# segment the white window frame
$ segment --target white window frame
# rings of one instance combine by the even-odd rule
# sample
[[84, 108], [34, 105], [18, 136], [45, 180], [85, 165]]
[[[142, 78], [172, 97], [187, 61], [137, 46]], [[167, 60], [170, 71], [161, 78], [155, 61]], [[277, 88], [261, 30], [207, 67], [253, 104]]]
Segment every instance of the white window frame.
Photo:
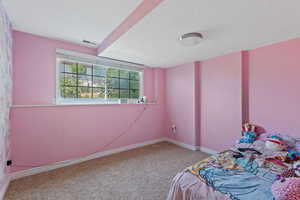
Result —
[[95, 99], [89, 99], [69, 98], [65, 98], [61, 97], [60, 88], [60, 65], [61, 61], [68, 61], [76, 63], [86, 64], [90, 65], [99, 66], [107, 68], [114, 68], [126, 70], [131, 71], [139, 72], [140, 77], [139, 94], [139, 98], [144, 97], [144, 67], [141, 65], [128, 63], [107, 58], [100, 57], [88, 55], [61, 49], [56, 49], [56, 79], [55, 83], [56, 93], [54, 101], [56, 105], [80, 105], [85, 104], [83, 105], [90, 104], [138, 104], [138, 99], [99, 99], [101, 98]]

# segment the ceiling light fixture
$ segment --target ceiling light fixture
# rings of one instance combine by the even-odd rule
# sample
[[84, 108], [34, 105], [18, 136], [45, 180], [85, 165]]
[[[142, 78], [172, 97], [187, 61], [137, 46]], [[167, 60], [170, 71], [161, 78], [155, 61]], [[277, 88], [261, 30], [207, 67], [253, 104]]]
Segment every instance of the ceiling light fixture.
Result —
[[189, 32], [191, 33], [182, 34], [184, 35], [180, 36], [179, 40], [182, 45], [187, 46], [194, 46], [200, 43], [200, 42], [203, 38], [203, 35], [201, 33], [195, 32]]

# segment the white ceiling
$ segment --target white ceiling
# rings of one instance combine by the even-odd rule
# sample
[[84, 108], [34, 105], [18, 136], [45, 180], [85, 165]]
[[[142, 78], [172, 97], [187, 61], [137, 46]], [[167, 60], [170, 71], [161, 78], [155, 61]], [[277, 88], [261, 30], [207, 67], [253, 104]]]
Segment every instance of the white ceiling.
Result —
[[[250, 49], [300, 36], [300, 0], [291, 0], [285, 1], [277, 0], [166, 0], [145, 17], [101, 54], [103, 56], [154, 66], [167, 67], [189, 62], [197, 61], [225, 54], [234, 51]], [[89, 40], [100, 44], [143, 0], [51, 0], [4, 0], [4, 4], [7, 9], [15, 29], [22, 31], [79, 43], [83, 40]], [[182, 46], [178, 41], [179, 35], [195, 31], [203, 33], [204, 39], [199, 45], [192, 47]]]
[[98, 44], [104, 40], [142, 1], [143, 0], [62, 0], [4, 0], [4, 5], [12, 22], [14, 29], [35, 34], [79, 43], [83, 40], [89, 40]]
[[[290, 0], [286, 1], [278, 0], [186, 0], [166, 0], [153, 11], [102, 53], [101, 55], [118, 59], [141, 63], [152, 66], [156, 66], [167, 67], [184, 63], [201, 60], [225, 54], [234, 51], [251, 49], [268, 44], [300, 36], [300, 0]], [[203, 33], [205, 38], [198, 46], [192, 47], [186, 47], [179, 44], [178, 39], [181, 34], [194, 31], [199, 31]]]

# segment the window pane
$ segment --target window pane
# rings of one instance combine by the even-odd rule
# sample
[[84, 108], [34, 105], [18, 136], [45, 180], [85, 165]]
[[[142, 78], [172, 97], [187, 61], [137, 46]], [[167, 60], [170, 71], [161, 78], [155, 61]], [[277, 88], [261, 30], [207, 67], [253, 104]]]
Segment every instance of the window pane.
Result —
[[92, 66], [88, 65], [80, 64], [78, 64], [78, 74], [91, 75], [92, 75]]
[[92, 66], [86, 66], [87, 75], [92, 75]]
[[110, 77], [114, 77], [118, 78], [119, 76], [119, 72], [120, 70], [119, 69], [109, 68], [107, 70], [107, 76]]
[[59, 88], [61, 89], [61, 97], [66, 98], [76, 98], [77, 96], [76, 91], [76, 87], [63, 87]]
[[129, 90], [125, 90], [124, 89], [120, 90], [120, 98], [129, 98]]
[[98, 77], [94, 76], [93, 79], [93, 87], [105, 87], [105, 78], [103, 77]]
[[108, 97], [109, 98], [119, 98], [119, 89], [108, 89], [108, 95], [107, 93]]
[[130, 98], [137, 98], [135, 99], [139, 98], [139, 90], [135, 89], [131, 89], [130, 92]]
[[78, 90], [78, 98], [91, 98], [92, 96], [92, 92], [91, 88], [85, 87], [79, 87]]
[[60, 62], [59, 65], [59, 70], [60, 72], [64, 72], [65, 70], [64, 66], [65, 68], [65, 66], [63, 62]]
[[120, 88], [125, 89], [129, 89], [129, 80], [124, 79], [120, 79]]
[[140, 79], [140, 77], [139, 72], [130, 72], [130, 78], [131, 80], [135, 80], [139, 81]]
[[130, 89], [139, 89], [140, 88], [139, 85], [139, 81], [130, 80]]
[[103, 88], [93, 88], [93, 98], [105, 98], [105, 89]]
[[125, 70], [120, 70], [120, 77], [122, 78], [129, 79], [129, 71]]
[[60, 85], [60, 87], [63, 87], [65, 85], [65, 81], [64, 80], [65, 74], [64, 73], [60, 73], [59, 81]]
[[105, 77], [106, 75], [106, 68], [98, 66], [94, 66], [93, 69], [93, 75], [100, 76], [101, 76]]
[[76, 63], [65, 62], [64, 64], [65, 64], [64, 72], [71, 73], [77, 73], [77, 67]]
[[60, 93], [62, 98], [73, 98], [77, 99], [82, 98], [86, 99], [93, 98], [98, 99], [98, 101], [102, 101], [101, 99], [107, 98], [116, 101], [121, 98], [128, 99], [128, 98], [135, 99], [140, 97], [140, 85], [141, 77], [142, 73], [128, 70], [124, 69], [119, 69], [111, 67], [101, 66], [95, 66], [92, 64], [84, 63], [84, 64], [71, 61], [64, 61], [66, 60], [58, 62], [59, 66]]
[[110, 88], [119, 88], [119, 79], [117, 78], [107, 78], [107, 87]]
[[61, 79], [62, 82], [63, 80], [63, 85], [68, 86], [76, 86], [77, 84], [77, 75], [73, 74], [64, 74], [64, 79]]
[[78, 78], [78, 85], [81, 86], [92, 86], [92, 76], [83, 75], [79, 75]]

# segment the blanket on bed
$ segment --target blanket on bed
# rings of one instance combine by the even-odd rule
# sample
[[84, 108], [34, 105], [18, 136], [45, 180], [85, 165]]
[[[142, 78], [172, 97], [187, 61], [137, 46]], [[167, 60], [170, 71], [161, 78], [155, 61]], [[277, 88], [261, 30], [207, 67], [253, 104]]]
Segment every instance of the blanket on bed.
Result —
[[[262, 176], [258, 176], [248, 172], [239, 170], [228, 170], [212, 167], [208, 167], [203, 169], [199, 172], [201, 176], [205, 178], [208, 185], [221, 192], [225, 194], [229, 194], [232, 199], [243, 200], [254, 200], [252, 199], [261, 200], [273, 200], [274, 198], [272, 194], [271, 187], [276, 178], [276, 175], [269, 172], [270, 173], [267, 178]], [[261, 175], [265, 173], [262, 171]]]
[[[281, 166], [270, 164], [266, 158], [272, 156], [280, 156], [282, 152], [271, 152], [265, 149], [263, 143], [258, 143], [248, 146], [238, 145], [229, 150], [225, 151], [201, 161], [192, 166], [188, 167], [187, 170], [188, 171], [195, 175], [208, 185], [221, 193], [229, 195], [233, 199], [246, 200], [250, 200], [254, 199], [259, 200], [261, 199], [266, 200], [273, 200], [274, 198], [271, 191], [271, 187], [276, 178], [276, 176], [286, 169], [281, 167]], [[255, 151], [246, 151], [242, 153], [237, 148], [250, 148]]]

